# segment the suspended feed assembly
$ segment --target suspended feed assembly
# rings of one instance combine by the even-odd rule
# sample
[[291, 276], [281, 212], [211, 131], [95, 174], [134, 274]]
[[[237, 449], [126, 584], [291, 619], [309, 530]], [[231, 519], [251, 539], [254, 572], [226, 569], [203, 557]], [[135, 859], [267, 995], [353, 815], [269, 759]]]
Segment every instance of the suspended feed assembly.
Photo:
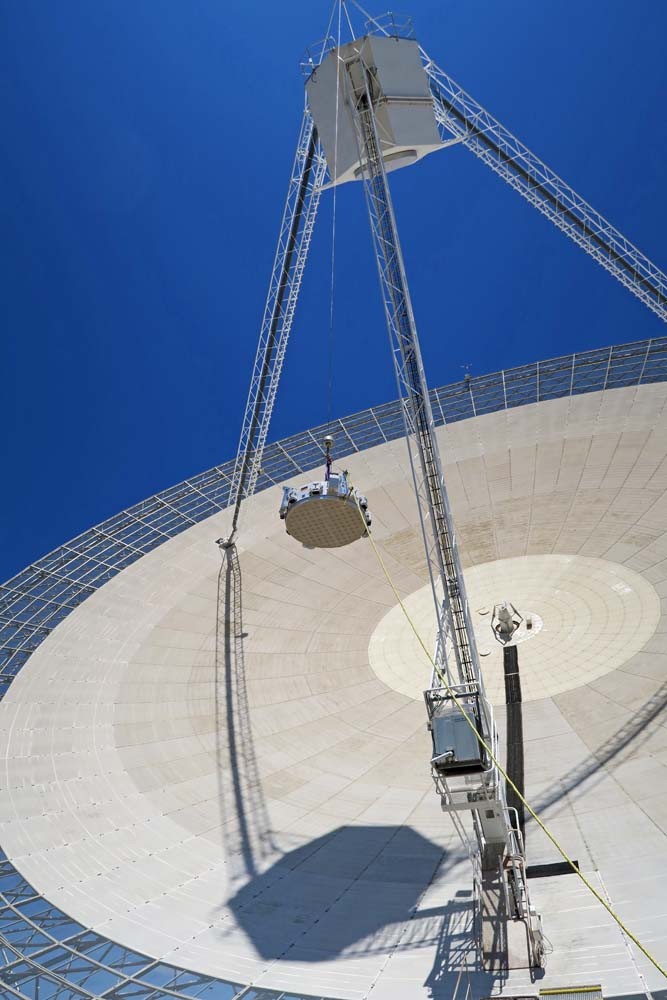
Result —
[[287, 533], [309, 548], [333, 548], [345, 546], [367, 535], [371, 520], [366, 497], [356, 492], [349, 482], [347, 471], [333, 471], [330, 450], [333, 440], [328, 436], [324, 442], [326, 450], [326, 470], [324, 480], [312, 482], [300, 488], [284, 487], [279, 517], [285, 521]]

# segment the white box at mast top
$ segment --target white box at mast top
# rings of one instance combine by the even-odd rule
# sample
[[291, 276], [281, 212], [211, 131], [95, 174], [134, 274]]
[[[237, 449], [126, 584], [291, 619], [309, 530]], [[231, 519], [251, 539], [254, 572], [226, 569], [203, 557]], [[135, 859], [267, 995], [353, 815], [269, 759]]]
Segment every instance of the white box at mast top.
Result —
[[[359, 156], [350, 99], [354, 83], [360, 82], [360, 62], [366, 66], [373, 79], [373, 101], [379, 137], [386, 169], [390, 170], [407, 165], [442, 146], [435, 120], [428, 79], [421, 62], [417, 43], [409, 39], [379, 36], [366, 36], [333, 50], [313, 72], [306, 83], [307, 96], [313, 119], [324, 149], [332, 181], [337, 184], [360, 178]], [[336, 137], [336, 110], [338, 106], [338, 133]]]

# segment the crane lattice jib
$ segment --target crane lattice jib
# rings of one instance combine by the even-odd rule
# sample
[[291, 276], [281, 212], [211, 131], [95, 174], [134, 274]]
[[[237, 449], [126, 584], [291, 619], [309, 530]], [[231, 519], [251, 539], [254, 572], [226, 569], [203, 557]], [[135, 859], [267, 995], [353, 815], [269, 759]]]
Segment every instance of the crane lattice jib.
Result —
[[664, 321], [667, 322], [667, 276], [558, 176], [484, 109], [421, 50], [425, 68], [430, 80], [437, 122], [441, 127], [460, 141], [590, 255]]
[[309, 110], [305, 108], [277, 246], [253, 369], [230, 491], [230, 504], [233, 508], [232, 537], [237, 527], [241, 501], [254, 493], [279, 381], [311, 239], [321, 192], [326, 173], [326, 163]]
[[[399, 241], [385, 173], [367, 75], [364, 71], [365, 88], [361, 93], [354, 93], [352, 81], [348, 83], [356, 110], [360, 161], [365, 164], [363, 179], [399, 392], [402, 399], [407, 438], [422, 526], [427, 547], [427, 560], [432, 583], [440, 576], [444, 589], [444, 601], [439, 607], [436, 599], [440, 640], [437, 651], [438, 660], [446, 667], [445, 636], [451, 640], [459, 676], [458, 683], [482, 684], [449, 505], [444, 482], [427, 385], [422, 363]], [[415, 456], [412, 451], [411, 439], [415, 442]]]

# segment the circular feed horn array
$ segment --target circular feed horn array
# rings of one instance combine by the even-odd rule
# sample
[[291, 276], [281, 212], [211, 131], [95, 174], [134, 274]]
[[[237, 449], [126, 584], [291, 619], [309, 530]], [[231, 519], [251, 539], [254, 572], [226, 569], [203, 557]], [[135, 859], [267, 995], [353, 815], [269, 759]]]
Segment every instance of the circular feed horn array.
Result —
[[337, 548], [345, 546], [367, 535], [371, 522], [367, 498], [356, 491], [350, 484], [347, 471], [333, 471], [331, 449], [335, 440], [328, 434], [324, 439], [326, 466], [324, 481], [312, 482], [300, 488], [284, 487], [279, 517], [285, 521], [287, 533], [300, 542], [307, 548]]
[[308, 548], [336, 548], [345, 546], [365, 536], [371, 523], [366, 497], [352, 493], [349, 489], [343, 474], [332, 474], [329, 480], [313, 483], [299, 490], [293, 489], [287, 490], [281, 513], [286, 525], [287, 533]]

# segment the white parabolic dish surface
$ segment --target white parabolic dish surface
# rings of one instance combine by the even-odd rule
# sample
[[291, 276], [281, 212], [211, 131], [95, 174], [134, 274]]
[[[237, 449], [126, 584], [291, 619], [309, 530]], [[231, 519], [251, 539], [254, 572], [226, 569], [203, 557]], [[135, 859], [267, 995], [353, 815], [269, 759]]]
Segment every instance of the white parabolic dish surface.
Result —
[[[553, 949], [544, 978], [535, 985], [523, 971], [496, 978], [473, 970], [470, 866], [431, 786], [424, 708], [418, 694], [430, 679], [368, 540], [332, 551], [305, 550], [287, 536], [277, 514], [281, 491], [276, 487], [248, 502], [240, 534], [246, 702], [228, 667], [218, 588], [220, 556], [214, 541], [226, 532], [226, 513], [202, 522], [158, 548], [115, 577], [66, 618], [35, 652], [0, 705], [6, 790], [2, 798], [2, 841], [8, 856], [34, 887], [76, 919], [111, 938], [179, 965], [240, 982], [342, 998], [449, 997], [467, 954], [477, 997], [601, 981], [608, 996], [667, 986], [573, 875], [532, 881], [532, 891]], [[667, 962], [667, 734], [667, 385], [655, 384], [549, 401], [460, 422], [439, 432], [475, 622], [484, 645], [484, 608], [506, 598], [544, 620], [540, 633], [520, 645], [527, 793], [569, 853], [660, 961]], [[368, 496], [375, 537], [394, 580], [430, 641], [433, 628], [424, 562], [404, 443], [398, 440], [344, 459], [353, 479]], [[504, 696], [496, 643], [482, 663], [502, 731]], [[558, 861], [553, 845], [529, 822], [526, 844], [530, 863]]]
[[[522, 701], [539, 700], [585, 685], [623, 665], [653, 636], [660, 617], [660, 599], [651, 583], [629, 568], [606, 560], [577, 555], [547, 554], [502, 559], [468, 568], [466, 586], [487, 695], [494, 705], [505, 705], [505, 690], [502, 648], [492, 635], [492, 609], [505, 594], [525, 617], [534, 618], [533, 632], [519, 629], [520, 659]], [[376, 675], [394, 690], [421, 699], [431, 663], [414, 631], [432, 650], [437, 626], [430, 583], [390, 610], [374, 630], [369, 646], [369, 662]]]

